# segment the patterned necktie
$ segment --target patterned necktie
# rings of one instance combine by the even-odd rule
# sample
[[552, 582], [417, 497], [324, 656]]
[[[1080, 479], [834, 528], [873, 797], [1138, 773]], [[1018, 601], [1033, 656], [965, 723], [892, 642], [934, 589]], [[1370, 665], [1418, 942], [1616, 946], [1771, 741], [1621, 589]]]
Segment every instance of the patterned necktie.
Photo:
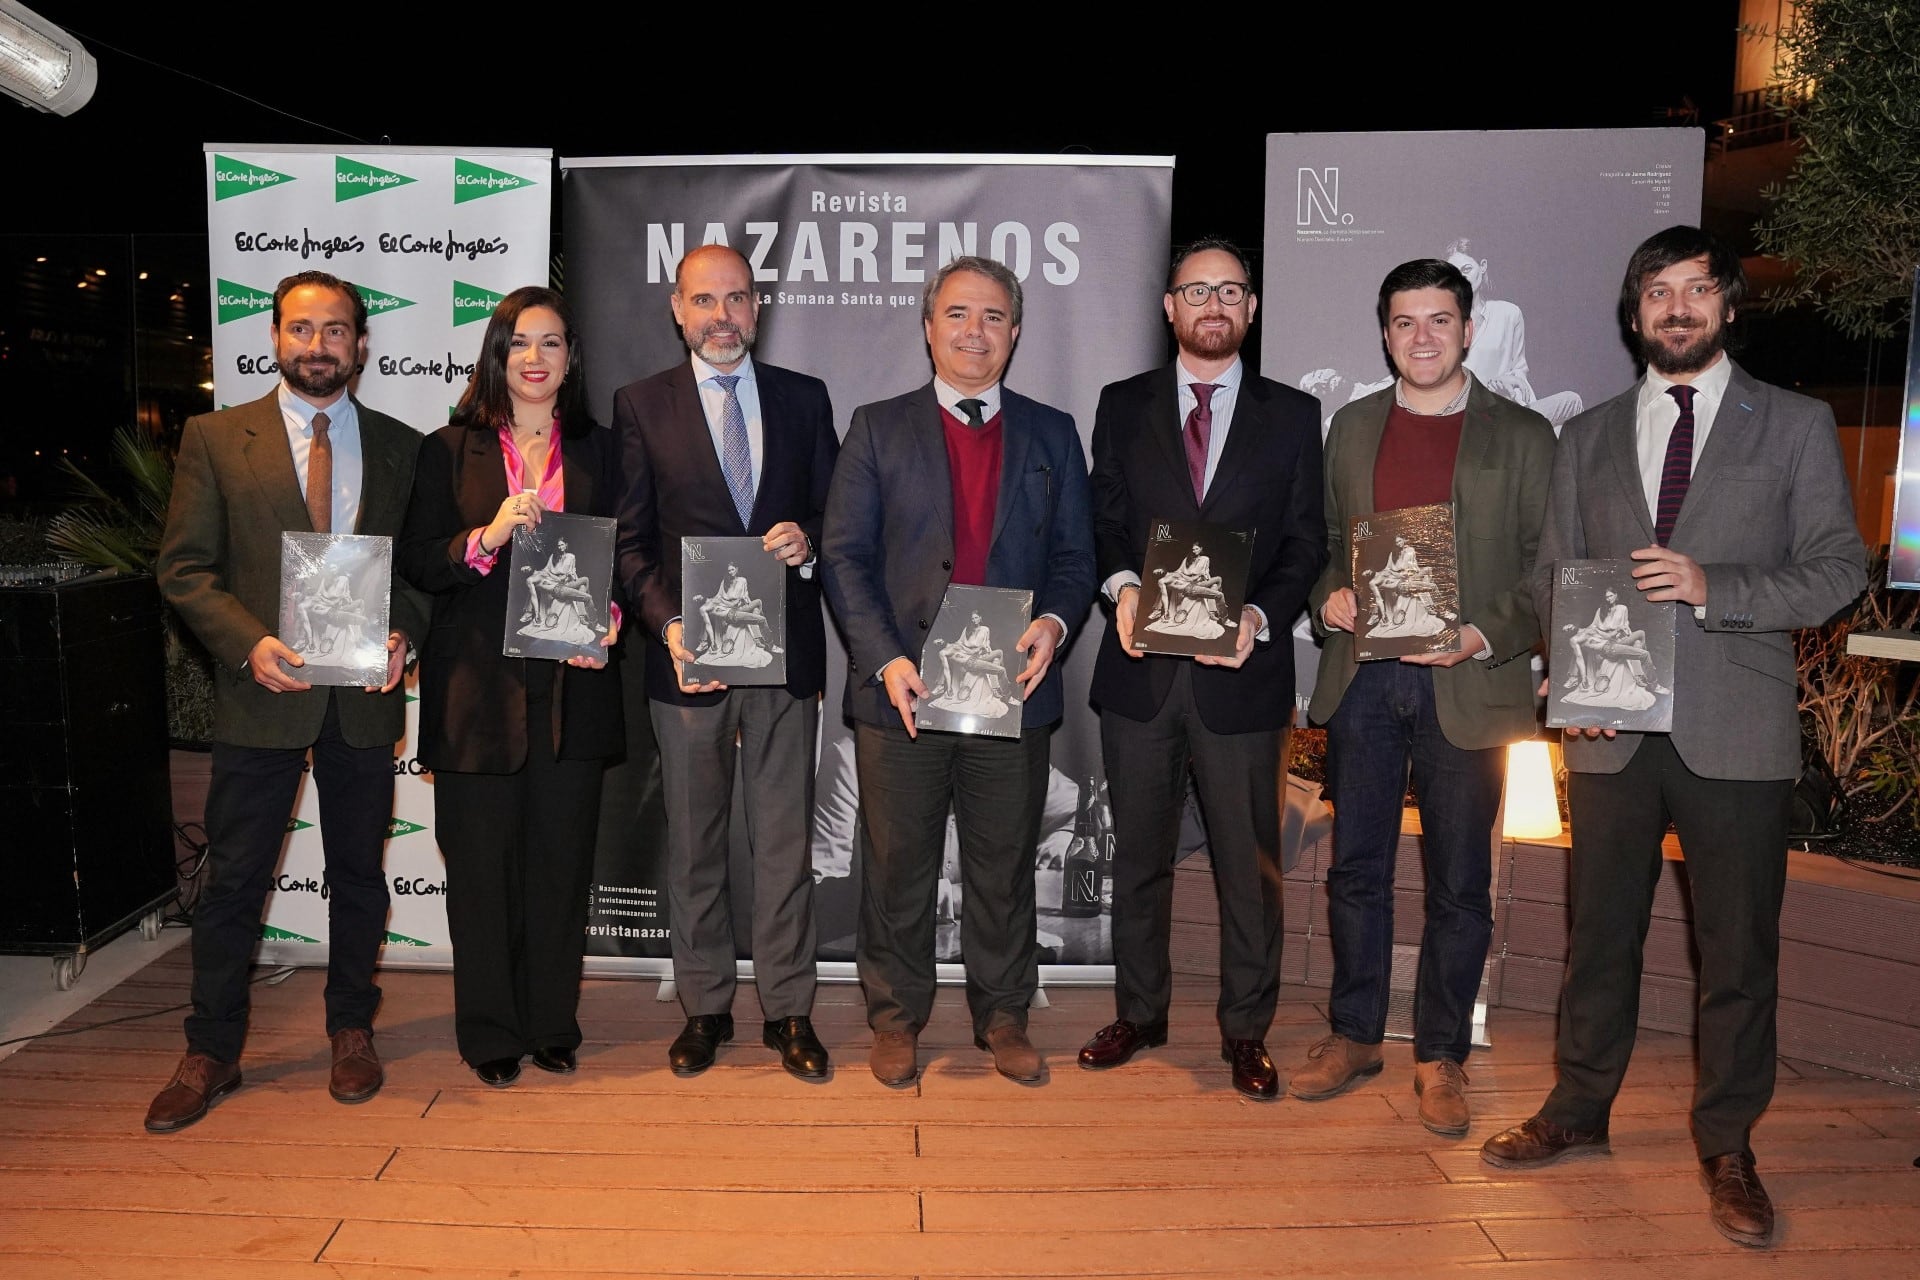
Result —
[[960, 399], [955, 405], [964, 413], [968, 427], [976, 429], [983, 428], [985, 420], [983, 414], [985, 406], [985, 401], [978, 399]]
[[312, 435], [309, 452], [306, 496], [313, 532], [326, 533], [331, 532], [333, 457], [329, 430], [330, 416], [323, 411], [315, 414], [312, 420]]
[[1196, 398], [1196, 404], [1187, 417], [1183, 434], [1187, 461], [1196, 503], [1203, 502], [1206, 488], [1206, 472], [1211, 432], [1211, 395], [1217, 388], [1215, 384], [1193, 383], [1191, 389]]
[[716, 375], [714, 381], [720, 385], [724, 394], [722, 413], [722, 465], [727, 485], [743, 527], [749, 526], [754, 502], [750, 447], [744, 414], [736, 388], [741, 375]]
[[1657, 543], [1665, 547], [1668, 543], [1689, 486], [1693, 457], [1694, 412], [1693, 407], [1695, 388], [1690, 385], [1673, 385], [1666, 390], [1679, 405], [1679, 414], [1668, 441], [1658, 494], [1655, 533]]

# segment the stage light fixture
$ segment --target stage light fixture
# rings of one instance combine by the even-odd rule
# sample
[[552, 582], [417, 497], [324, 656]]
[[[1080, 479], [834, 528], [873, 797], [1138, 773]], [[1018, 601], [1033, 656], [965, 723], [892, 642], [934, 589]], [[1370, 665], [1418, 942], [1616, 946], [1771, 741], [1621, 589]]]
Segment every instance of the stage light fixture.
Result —
[[65, 116], [73, 114], [90, 101], [97, 84], [97, 63], [84, 46], [64, 29], [13, 0], [0, 0], [0, 91], [35, 109]]
[[1528, 740], [1509, 745], [1503, 834], [1507, 839], [1526, 840], [1557, 839], [1563, 832], [1548, 744], [1542, 741]]

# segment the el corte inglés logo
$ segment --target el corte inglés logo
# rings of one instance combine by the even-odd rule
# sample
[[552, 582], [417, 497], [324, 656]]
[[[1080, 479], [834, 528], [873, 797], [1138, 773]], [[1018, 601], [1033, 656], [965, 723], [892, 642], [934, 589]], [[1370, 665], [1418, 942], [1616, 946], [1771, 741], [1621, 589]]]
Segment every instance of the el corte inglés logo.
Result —
[[453, 284], [452, 306], [454, 327], [489, 318], [494, 309], [505, 299], [503, 295], [484, 288], [456, 280]]
[[389, 931], [385, 935], [385, 942], [390, 945], [396, 945], [416, 947], [424, 947], [431, 945], [424, 941]]
[[296, 180], [295, 176], [216, 154], [214, 158], [215, 201], [250, 193], [254, 191]]
[[290, 818], [287, 827], [287, 832], [290, 833], [309, 828], [315, 824], [296, 818]]
[[454, 164], [454, 202], [458, 204], [526, 186], [539, 185], [531, 180], [514, 174], [484, 166], [456, 157]]
[[265, 941], [294, 942], [312, 944], [317, 944], [319, 940], [282, 929], [267, 925], [262, 925], [260, 938]]
[[222, 279], [216, 279], [217, 323], [224, 324], [236, 319], [266, 311], [270, 311], [272, 307], [272, 292]]
[[413, 301], [393, 295], [386, 295], [365, 285], [355, 282], [354, 287], [362, 296], [370, 316], [376, 316], [415, 305]]
[[389, 838], [426, 830], [424, 825], [412, 823], [398, 818], [391, 819], [388, 834]]
[[335, 202], [343, 202], [415, 182], [412, 177], [340, 156], [335, 160]]

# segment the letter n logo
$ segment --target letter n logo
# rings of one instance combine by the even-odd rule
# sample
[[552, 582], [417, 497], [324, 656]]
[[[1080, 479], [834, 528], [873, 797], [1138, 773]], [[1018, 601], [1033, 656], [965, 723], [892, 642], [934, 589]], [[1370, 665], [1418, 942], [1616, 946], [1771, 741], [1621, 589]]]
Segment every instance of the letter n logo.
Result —
[[1316, 219], [1325, 226], [1340, 226], [1339, 199], [1339, 168], [1335, 166], [1323, 170], [1301, 167], [1297, 169], [1296, 225], [1305, 227], [1314, 225]]

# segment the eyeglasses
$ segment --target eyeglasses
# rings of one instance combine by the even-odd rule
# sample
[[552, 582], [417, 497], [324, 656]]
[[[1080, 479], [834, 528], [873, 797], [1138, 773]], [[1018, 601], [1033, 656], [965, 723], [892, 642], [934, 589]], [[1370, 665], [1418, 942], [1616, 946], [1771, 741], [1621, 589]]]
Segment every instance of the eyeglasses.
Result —
[[1196, 307], [1205, 306], [1210, 296], [1217, 294], [1223, 306], [1237, 306], [1250, 294], [1250, 286], [1241, 282], [1226, 282], [1218, 284], [1210, 284], [1202, 282], [1193, 282], [1187, 284], [1175, 286], [1169, 291], [1179, 295], [1190, 305]]

